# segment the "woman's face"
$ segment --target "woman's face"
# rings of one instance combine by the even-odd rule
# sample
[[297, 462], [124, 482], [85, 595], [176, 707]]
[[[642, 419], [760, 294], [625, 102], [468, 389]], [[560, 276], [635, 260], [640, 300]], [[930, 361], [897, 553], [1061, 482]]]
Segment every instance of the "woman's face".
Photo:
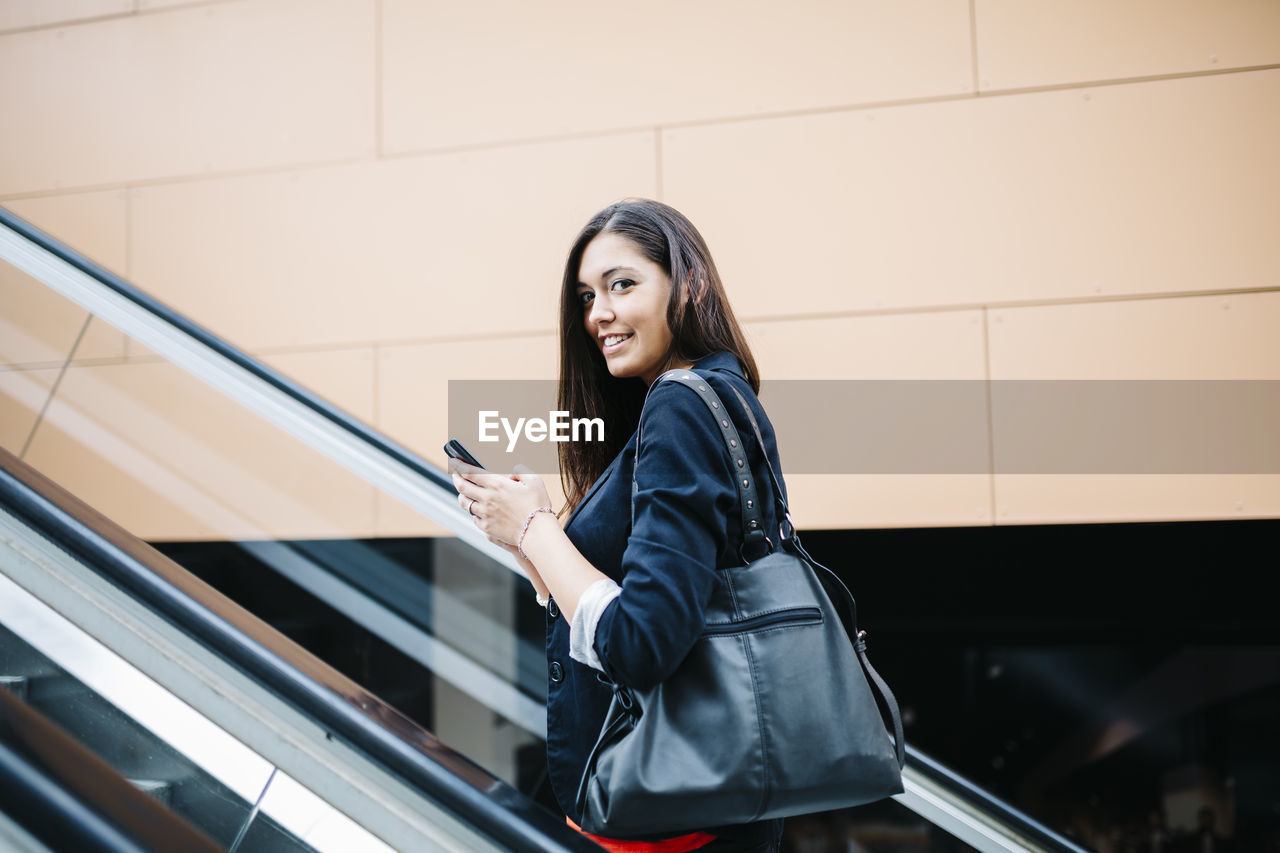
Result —
[[649, 260], [631, 240], [616, 233], [602, 232], [589, 242], [583, 253], [579, 270], [577, 293], [582, 309], [586, 331], [603, 354], [611, 375], [618, 378], [639, 377], [648, 385], [657, 377], [665, 365], [673, 339], [666, 317], [671, 285], [670, 278], [660, 266]]

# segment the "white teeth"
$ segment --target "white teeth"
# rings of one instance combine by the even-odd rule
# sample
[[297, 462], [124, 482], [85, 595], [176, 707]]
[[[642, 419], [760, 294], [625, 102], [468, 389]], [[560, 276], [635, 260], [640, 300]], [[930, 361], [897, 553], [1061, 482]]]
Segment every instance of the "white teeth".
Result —
[[604, 346], [610, 346], [620, 342], [632, 336], [629, 334], [627, 335], [609, 335], [604, 338]]

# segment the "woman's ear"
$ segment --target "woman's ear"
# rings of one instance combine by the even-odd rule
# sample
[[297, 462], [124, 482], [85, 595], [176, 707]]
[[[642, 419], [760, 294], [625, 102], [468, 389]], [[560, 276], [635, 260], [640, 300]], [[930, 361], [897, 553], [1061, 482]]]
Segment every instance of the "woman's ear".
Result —
[[708, 289], [706, 280], [702, 278], [696, 278], [694, 272], [691, 270], [686, 278], [686, 301], [696, 306], [701, 304], [704, 300]]

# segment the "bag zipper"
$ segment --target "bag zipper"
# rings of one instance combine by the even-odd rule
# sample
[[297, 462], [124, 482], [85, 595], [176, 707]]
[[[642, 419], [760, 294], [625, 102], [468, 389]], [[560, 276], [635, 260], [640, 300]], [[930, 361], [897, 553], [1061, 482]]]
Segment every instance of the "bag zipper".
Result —
[[778, 611], [759, 615], [737, 622], [707, 625], [703, 635], [721, 635], [747, 632], [784, 625], [797, 624], [814, 624], [822, 622], [822, 613], [819, 607], [807, 606]]

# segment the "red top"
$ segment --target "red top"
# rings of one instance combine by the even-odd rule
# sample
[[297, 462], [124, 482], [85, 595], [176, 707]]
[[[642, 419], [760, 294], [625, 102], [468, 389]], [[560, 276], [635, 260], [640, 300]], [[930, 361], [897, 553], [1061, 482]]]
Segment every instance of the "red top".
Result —
[[581, 833], [603, 848], [614, 853], [684, 853], [696, 850], [714, 840], [715, 836], [698, 832], [654, 842], [608, 839], [585, 832], [570, 819], [566, 817], [567, 824]]

